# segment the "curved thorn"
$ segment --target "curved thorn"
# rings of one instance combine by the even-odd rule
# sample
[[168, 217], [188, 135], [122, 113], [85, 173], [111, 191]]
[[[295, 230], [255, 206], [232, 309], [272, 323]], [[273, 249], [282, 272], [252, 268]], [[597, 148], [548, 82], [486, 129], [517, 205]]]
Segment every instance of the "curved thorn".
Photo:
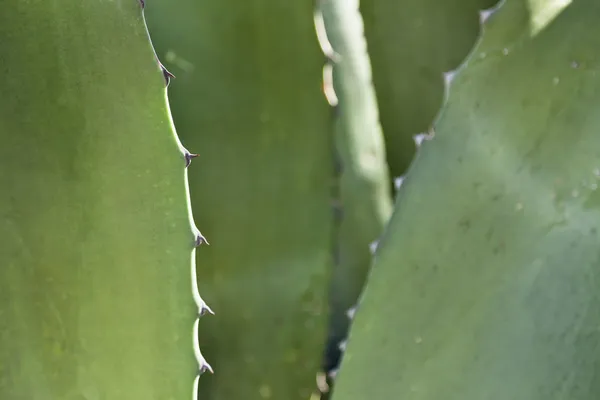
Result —
[[205, 359], [201, 353], [198, 338], [198, 331], [199, 319], [196, 319], [193, 329], [193, 344], [195, 356], [199, 367], [199, 375], [200, 375], [207, 371], [214, 373], [213, 369], [210, 365]]
[[196, 267], [194, 262], [191, 262], [192, 291], [193, 297], [198, 309], [198, 317], [202, 317], [208, 313], [214, 315], [214, 311], [210, 308], [202, 298], [199, 292], [197, 276]]
[[199, 232], [197, 232], [195, 237], [194, 246], [197, 247], [198, 247], [204, 243], [206, 243], [208, 246], [209, 244], [209, 243], [203, 235]]
[[161, 64], [160, 65], [161, 69], [164, 77], [166, 86], [168, 86], [170, 83], [171, 78], [175, 78], [175, 76], [171, 73]]
[[352, 320], [356, 314], [357, 306], [355, 306], [350, 308], [346, 311], [347, 318], [351, 320]]
[[201, 317], [207, 314], [214, 315], [215, 315], [214, 311], [205, 303], [200, 307], [198, 316]]
[[190, 151], [185, 150], [184, 156], [186, 161], [185, 168], [189, 167], [189, 166], [191, 163], [192, 159], [197, 157], [200, 155], [193, 153], [188, 152]]
[[207, 371], [208, 371], [212, 374], [214, 374], [214, 372], [210, 364], [206, 363], [199, 368], [199, 373], [200, 375]]

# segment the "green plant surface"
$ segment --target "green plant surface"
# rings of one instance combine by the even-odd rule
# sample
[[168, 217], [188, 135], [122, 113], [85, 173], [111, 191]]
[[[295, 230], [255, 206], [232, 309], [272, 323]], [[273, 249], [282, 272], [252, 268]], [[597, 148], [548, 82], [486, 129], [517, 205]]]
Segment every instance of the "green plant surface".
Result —
[[14, 400], [101, 400], [191, 399], [194, 379], [198, 370], [193, 351], [192, 330], [197, 311], [192, 295], [190, 270], [194, 241], [187, 205], [183, 155], [171, 125], [162, 76], [154, 58], [138, 1], [4, 1], [0, 18], [0, 50], [2, 54], [0, 86], [0, 263], [0, 398]]
[[421, 148], [396, 201], [396, 209], [379, 248], [375, 265], [353, 328], [333, 398], [340, 400], [397, 398], [415, 400], [593, 400], [599, 397], [598, 361], [600, 357], [600, 301], [597, 279], [600, 268], [598, 245], [600, 222], [600, 138], [598, 134], [600, 95], [600, 39], [599, 30], [600, 4], [593, 0], [574, 1], [509, 0], [485, 22], [483, 38], [451, 86], [448, 102], [436, 123], [436, 137]]
[[444, 84], [443, 73], [455, 69], [467, 55], [479, 34], [479, 23], [478, 10], [492, 6], [498, 0], [361, 0], [360, 4], [368, 50], [373, 70], [373, 81], [376, 89], [382, 128], [385, 135], [387, 158], [391, 175], [397, 178], [405, 173], [415, 154], [414, 135], [428, 132], [444, 98]]
[[146, 8], [150, 32], [160, 58], [177, 77], [169, 86], [173, 116], [184, 145], [201, 153], [189, 167], [192, 204], [195, 218], [211, 242], [197, 262], [200, 288], [218, 316], [201, 322], [200, 343], [216, 374], [201, 378], [199, 398], [208, 400], [308, 399], [315, 386], [315, 375], [319, 369], [327, 321], [327, 288], [331, 267], [331, 241], [333, 225], [330, 196], [333, 172], [333, 156], [330, 111], [321, 89], [323, 58], [315, 33], [312, 3], [269, 0], [234, 1], [162, 0], [149, 3]]
[[323, 39], [325, 52], [333, 52], [334, 63], [330, 65], [333, 78], [333, 87], [337, 101], [335, 113], [335, 143], [341, 170], [338, 184], [341, 218], [337, 229], [335, 266], [330, 291], [331, 316], [325, 365], [326, 369], [337, 367], [339, 355], [339, 346], [346, 337], [349, 325], [348, 310], [356, 304], [366, 279], [372, 259], [371, 246], [381, 235], [391, 213], [392, 205], [383, 134], [379, 124], [377, 104], [371, 78], [371, 72], [357, 0], [321, 0], [319, 6], [328, 40]]

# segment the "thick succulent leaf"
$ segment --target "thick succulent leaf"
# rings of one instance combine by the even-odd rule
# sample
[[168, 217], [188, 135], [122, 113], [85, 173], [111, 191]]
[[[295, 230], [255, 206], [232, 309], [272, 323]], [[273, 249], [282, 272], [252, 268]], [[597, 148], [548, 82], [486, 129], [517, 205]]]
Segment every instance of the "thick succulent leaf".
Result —
[[376, 89], [382, 125], [386, 141], [387, 158], [392, 176], [396, 177], [404, 174], [414, 155], [413, 135], [428, 131], [443, 102], [444, 92], [443, 73], [456, 68], [472, 48], [479, 33], [479, 23], [478, 10], [489, 7], [498, 0], [360, 0], [360, 7], [364, 22], [369, 54], [372, 62], [374, 84]]
[[600, 357], [600, 299], [597, 277], [600, 272], [598, 237], [600, 226], [600, 136], [597, 129], [600, 124], [600, 37], [598, 33], [600, 5], [596, 0], [564, 1], [508, 0], [485, 24], [483, 40], [451, 87], [448, 103], [436, 125], [436, 137], [420, 150], [400, 194], [353, 329], [336, 388], [336, 399], [398, 398], [418, 400], [546, 400], [551, 399], [594, 400], [599, 396], [598, 361]]
[[0, 15], [0, 51], [2, 55], [0, 85], [0, 261], [0, 398], [9, 400], [54, 399], [68, 400], [95, 399], [161, 400], [191, 398], [193, 381], [198, 369], [193, 354], [192, 329], [197, 309], [192, 298], [190, 269], [194, 239], [187, 206], [183, 155], [171, 126], [163, 80], [148, 39], [138, 1], [33, 1], [4, 1]]
[[322, 39], [325, 52], [330, 52], [333, 60], [330, 66], [332, 75], [325, 74], [327, 88], [329, 76], [333, 77], [333, 87], [336, 100], [335, 141], [340, 167], [338, 194], [340, 211], [335, 247], [336, 257], [330, 292], [331, 316], [325, 364], [325, 369], [330, 370], [338, 366], [341, 343], [346, 337], [350, 319], [347, 313], [357, 302], [371, 264], [372, 252], [391, 213], [392, 205], [383, 136], [379, 122], [376, 98], [371, 79], [371, 70], [364, 39], [362, 21], [359, 13], [357, 0], [321, 0], [320, 9], [328, 41]]
[[327, 284], [331, 266], [331, 243], [333, 221], [330, 196], [333, 172], [333, 156], [330, 111], [321, 89], [323, 58], [315, 34], [312, 3], [272, 0], [222, 1], [162, 0], [147, 5], [149, 28], [160, 58], [177, 77], [170, 85], [169, 92], [175, 123], [186, 147], [201, 154], [189, 166], [191, 198], [195, 216], [211, 243], [198, 260], [200, 288], [219, 316], [201, 323], [200, 342], [216, 373], [200, 381], [200, 398], [209, 400], [307, 399], [315, 386], [315, 375], [319, 367], [326, 326]]

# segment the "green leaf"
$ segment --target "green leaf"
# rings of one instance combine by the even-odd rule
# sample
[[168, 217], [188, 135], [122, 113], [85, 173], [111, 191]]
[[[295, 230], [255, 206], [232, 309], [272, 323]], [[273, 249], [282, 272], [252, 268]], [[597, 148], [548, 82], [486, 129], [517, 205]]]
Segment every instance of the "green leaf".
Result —
[[183, 155], [170, 124], [163, 80], [148, 39], [138, 0], [85, 2], [32, 0], [4, 2], [0, 16], [0, 51], [2, 55], [0, 83], [0, 291], [0, 398], [13, 400], [50, 399], [72, 400], [93, 399], [163, 400], [191, 398], [193, 382], [198, 370], [193, 351], [192, 329], [197, 311], [192, 295], [190, 266], [194, 240], [187, 210]]
[[478, 10], [492, 6], [498, 0], [361, 0], [360, 9], [364, 19], [364, 28], [373, 69], [373, 80], [377, 93], [381, 122], [385, 136], [388, 163], [393, 177], [404, 175], [415, 153], [414, 134], [427, 133], [442, 104], [444, 96], [444, 73], [456, 68], [467, 55], [479, 34], [479, 23]]
[[392, 206], [383, 135], [379, 124], [377, 104], [371, 80], [371, 69], [367, 53], [357, 0], [321, 0], [320, 7], [328, 40], [322, 39], [325, 52], [331, 53], [334, 61], [330, 65], [333, 81], [333, 89], [337, 98], [335, 126], [335, 140], [340, 166], [338, 194], [340, 211], [340, 217], [336, 239], [336, 261], [330, 290], [331, 314], [328, 344], [325, 363], [326, 369], [336, 368], [340, 353], [339, 346], [346, 337], [350, 320], [347, 313], [357, 302], [369, 271], [372, 250], [391, 214]]
[[177, 1], [156, 1], [147, 6], [149, 28], [160, 58], [177, 77], [170, 85], [169, 92], [175, 123], [186, 147], [200, 154], [189, 167], [191, 193], [194, 216], [211, 243], [198, 258], [198, 273], [201, 290], [218, 315], [200, 325], [200, 343], [215, 370], [215, 375], [201, 378], [199, 397], [206, 400], [299, 399], [306, 400], [315, 386], [315, 377], [321, 358], [327, 320], [327, 287], [331, 266], [332, 211], [330, 195], [333, 171], [333, 151], [329, 109], [321, 89], [323, 58], [316, 39], [311, 2], [222, 0], [216, 1], [181, 0]]
[[552, 399], [593, 400], [600, 392], [597, 375], [600, 352], [600, 300], [596, 276], [600, 270], [598, 231], [600, 224], [600, 138], [598, 134], [600, 95], [600, 37], [599, 33], [600, 3], [590, 0], [572, 2], [508, 0], [485, 24], [483, 39], [451, 87], [448, 103], [436, 125], [436, 137], [422, 147], [397, 200], [396, 210], [383, 243], [351, 335], [349, 346], [336, 388], [337, 399], [398, 398], [417, 400], [545, 400]]

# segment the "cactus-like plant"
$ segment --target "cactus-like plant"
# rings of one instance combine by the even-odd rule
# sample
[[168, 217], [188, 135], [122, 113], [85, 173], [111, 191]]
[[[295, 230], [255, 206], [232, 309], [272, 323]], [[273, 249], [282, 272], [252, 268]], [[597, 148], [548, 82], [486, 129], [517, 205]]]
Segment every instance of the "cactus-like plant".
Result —
[[327, 321], [327, 285], [331, 267], [331, 243], [333, 224], [330, 195], [333, 172], [333, 152], [329, 109], [321, 89], [323, 56], [319, 48], [313, 22], [312, 2], [248, 0], [240, 1], [157, 0], [147, 4], [147, 17], [152, 38], [161, 59], [177, 77], [169, 86], [169, 95], [174, 119], [183, 144], [201, 152], [190, 167], [190, 187], [194, 215], [212, 241], [197, 261], [201, 289], [219, 316], [202, 323], [200, 338], [203, 350], [215, 369], [215, 374], [201, 380], [200, 397], [207, 400], [308, 399], [315, 386], [315, 375], [319, 368]]
[[0, 91], [2, 95], [0, 115], [0, 393], [2, 400], [65, 400], [96, 399], [159, 400], [191, 398], [198, 367], [193, 353], [193, 325], [204, 305], [196, 290], [197, 309], [192, 296], [192, 255], [196, 238], [190, 225], [185, 182], [185, 156], [171, 124], [163, 80], [148, 38], [139, 1], [3, 1], [0, 14]]
[[384, 140], [378, 117], [377, 104], [371, 78], [371, 71], [363, 34], [362, 21], [359, 13], [357, 0], [319, 0], [316, 21], [324, 52], [330, 60], [324, 71], [326, 93], [335, 108], [335, 144], [339, 165], [339, 185], [338, 189], [339, 207], [339, 218], [335, 240], [335, 264], [330, 290], [331, 317], [324, 366], [326, 372], [332, 373], [337, 369], [350, 321], [350, 310], [356, 305], [368, 272], [376, 242], [389, 218], [392, 207]]
[[357, 316], [334, 395], [336, 399], [398, 398], [418, 400], [546, 400], [550, 399], [597, 400], [600, 386], [598, 376], [600, 303], [596, 278], [600, 270], [598, 247], [600, 223], [600, 145], [598, 107], [600, 103], [600, 37], [597, 33], [600, 3], [590, 0], [569, 2], [508, 0], [495, 13], [483, 12], [483, 38], [450, 86], [448, 101], [436, 123], [434, 139], [422, 146], [397, 199], [396, 210], [380, 246], [374, 269]]
[[479, 34], [478, 10], [490, 7], [498, 0], [360, 0], [360, 10], [364, 20], [364, 29], [373, 70], [373, 79], [376, 90], [382, 127], [385, 134], [387, 158], [391, 175], [396, 178], [404, 174], [415, 153], [414, 136], [420, 133], [428, 133], [432, 122], [443, 101], [444, 93], [444, 81], [442, 73], [456, 68], [467, 55]]

